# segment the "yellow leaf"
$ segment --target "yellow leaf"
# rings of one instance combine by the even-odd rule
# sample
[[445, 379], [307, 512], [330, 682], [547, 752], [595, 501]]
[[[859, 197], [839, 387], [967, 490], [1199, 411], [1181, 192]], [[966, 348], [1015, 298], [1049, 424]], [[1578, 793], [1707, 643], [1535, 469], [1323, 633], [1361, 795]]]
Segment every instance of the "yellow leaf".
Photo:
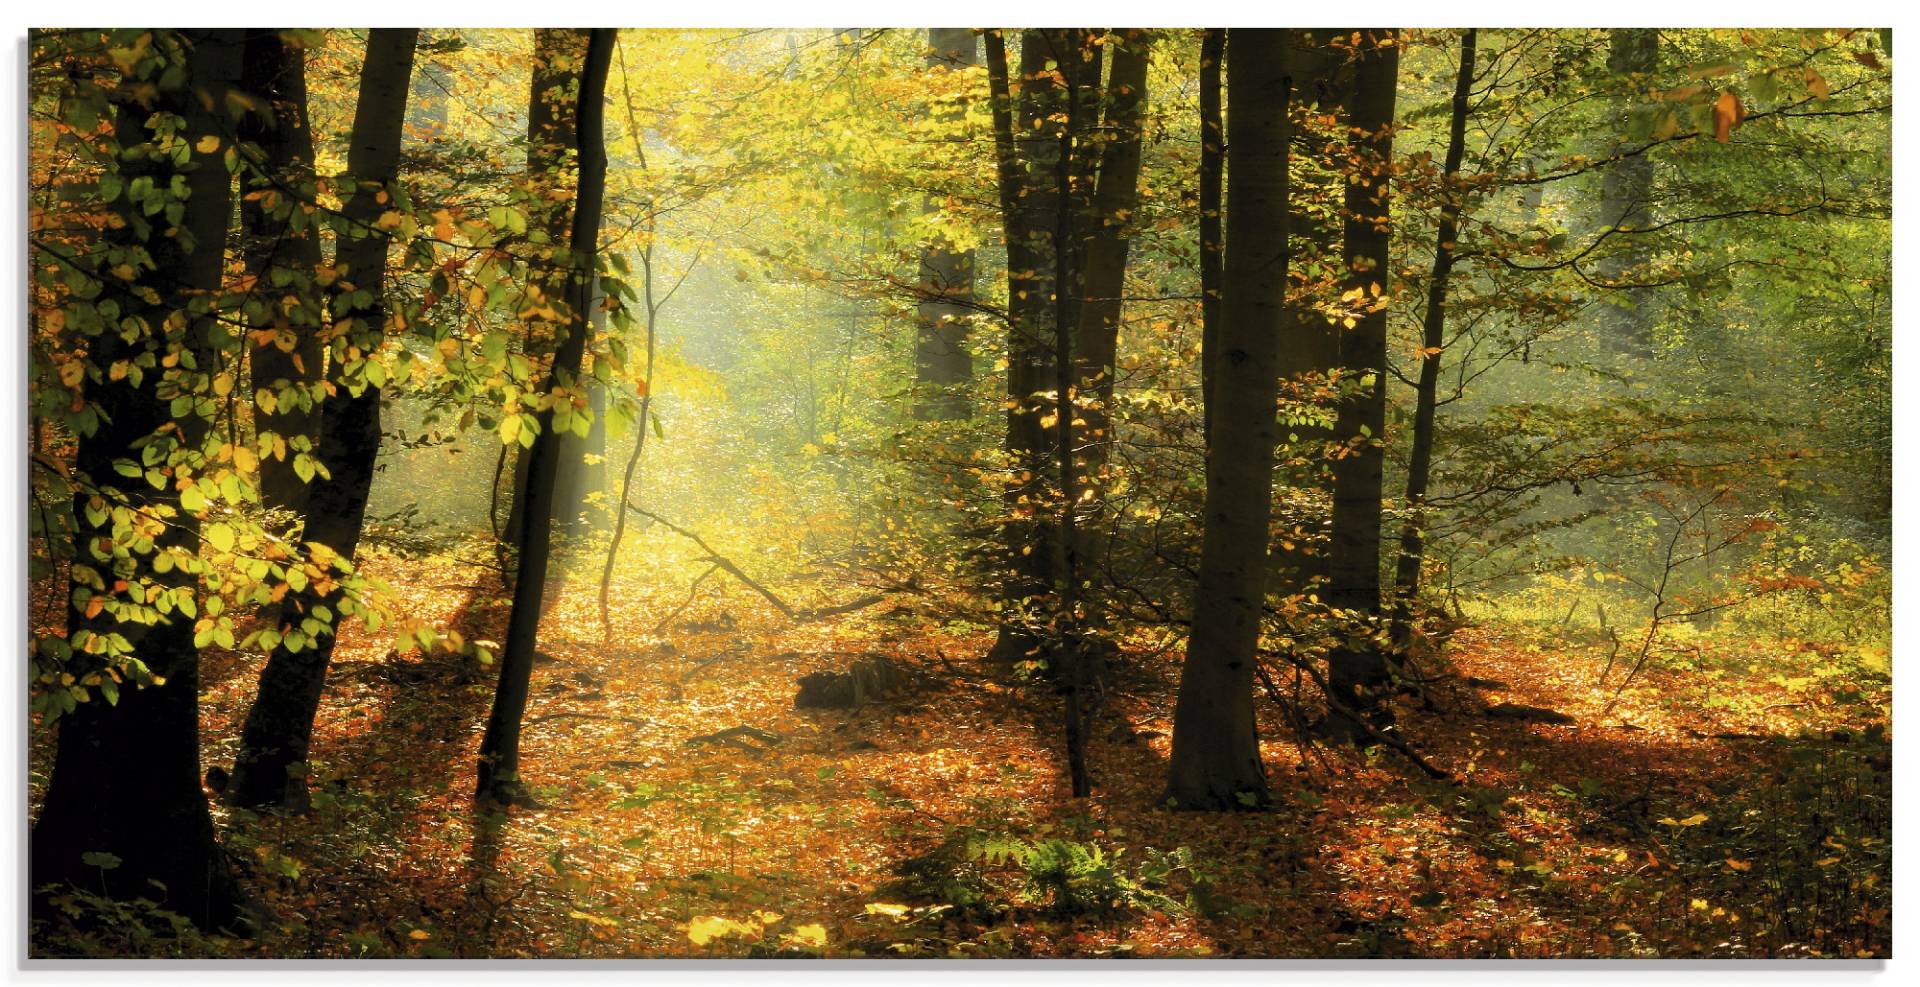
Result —
[[824, 926], [818, 923], [797, 926], [788, 937], [790, 941], [816, 947], [823, 947], [827, 945], [828, 939]]
[[409, 938], [416, 941], [423, 941], [431, 938], [431, 933], [422, 929], [414, 929], [409, 934]]
[[687, 926], [688, 939], [696, 945], [703, 946], [716, 938], [733, 934], [738, 928], [738, 924], [728, 919], [717, 916], [696, 916]]
[[201, 138], [195, 145], [196, 151], [202, 154], [211, 154], [218, 150], [221, 144], [220, 138], [216, 135], [209, 134]]

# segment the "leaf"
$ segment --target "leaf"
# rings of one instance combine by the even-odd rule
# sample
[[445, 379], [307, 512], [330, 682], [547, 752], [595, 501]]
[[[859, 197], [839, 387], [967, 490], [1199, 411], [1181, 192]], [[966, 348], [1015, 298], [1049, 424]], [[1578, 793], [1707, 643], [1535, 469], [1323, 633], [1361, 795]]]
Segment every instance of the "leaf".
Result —
[[1713, 105], [1713, 121], [1715, 140], [1723, 144], [1728, 142], [1732, 129], [1745, 119], [1745, 110], [1738, 96], [1731, 90], [1724, 90]]
[[823, 947], [827, 945], [828, 939], [826, 931], [823, 925], [815, 923], [795, 927], [787, 938], [793, 942], [814, 947]]
[[195, 145], [195, 150], [202, 154], [211, 154], [219, 150], [221, 143], [220, 139], [217, 135], [209, 134], [201, 138]]
[[223, 552], [231, 551], [235, 543], [235, 534], [227, 524], [215, 523], [206, 526], [202, 536], [218, 551]]
[[122, 862], [121, 858], [111, 853], [102, 851], [84, 852], [81, 856], [81, 863], [104, 870], [111, 870], [117, 868]]

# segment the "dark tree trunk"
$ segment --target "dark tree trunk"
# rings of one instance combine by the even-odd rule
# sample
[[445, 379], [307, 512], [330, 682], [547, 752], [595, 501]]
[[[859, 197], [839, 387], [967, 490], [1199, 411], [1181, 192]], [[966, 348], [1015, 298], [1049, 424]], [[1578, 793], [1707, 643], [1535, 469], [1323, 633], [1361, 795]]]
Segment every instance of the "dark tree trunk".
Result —
[[[259, 457], [259, 489], [263, 507], [297, 513], [304, 507], [308, 484], [294, 469], [298, 452], [311, 453], [318, 422], [323, 353], [319, 330], [324, 317], [315, 273], [323, 257], [314, 215], [294, 216], [315, 200], [314, 147], [308, 119], [305, 51], [276, 29], [248, 29], [241, 88], [269, 104], [271, 116], [247, 115], [239, 134], [258, 148], [251, 194], [242, 200], [240, 249], [248, 276], [256, 281], [243, 310], [253, 336], [249, 354], [252, 388], [274, 393], [274, 410], [255, 407], [255, 431], [282, 439]], [[292, 307], [282, 304], [287, 297], [298, 299]]]
[[1086, 759], [1083, 690], [1094, 678], [1093, 655], [1083, 639], [1080, 591], [1079, 485], [1081, 473], [1076, 446], [1076, 333], [1082, 322], [1082, 300], [1087, 293], [1085, 244], [1082, 231], [1093, 205], [1091, 154], [1082, 147], [1084, 133], [1097, 123], [1102, 56], [1092, 34], [1082, 28], [1047, 32], [1057, 70], [1063, 82], [1065, 117], [1056, 131], [1055, 181], [1062, 194], [1057, 197], [1052, 239], [1055, 280], [1052, 327], [1054, 400], [1048, 416], [1053, 422], [1048, 440], [1054, 456], [1058, 494], [1055, 572], [1057, 578], [1051, 671], [1065, 694], [1065, 737], [1072, 795], [1082, 798], [1091, 794], [1091, 779]]
[[1201, 348], [1203, 435], [1211, 445], [1214, 403], [1211, 399], [1212, 384], [1217, 374], [1218, 359], [1217, 332], [1221, 323], [1222, 277], [1222, 170], [1224, 148], [1221, 109], [1221, 68], [1225, 55], [1226, 29], [1204, 29], [1198, 78], [1201, 137], [1198, 183], [1199, 276], [1202, 291], [1201, 308]]
[[[552, 412], [540, 412], [538, 434], [530, 451], [525, 504], [518, 533], [519, 566], [495, 699], [480, 750], [476, 796], [481, 803], [508, 804], [527, 800], [518, 774], [520, 732], [527, 701], [551, 545], [554, 489], [560, 449], [552, 430]], [[574, 115], [578, 162], [577, 195], [564, 250], [566, 323], [543, 390], [550, 395], [560, 388], [576, 388], [586, 345], [605, 185], [606, 161], [603, 124], [605, 86], [616, 34], [612, 28], [587, 31], [586, 51], [579, 68], [578, 96]], [[534, 103], [551, 96], [540, 89], [541, 76], [536, 75]], [[540, 31], [543, 36], [562, 32]]]
[[[200, 523], [170, 484], [156, 491], [142, 476], [124, 477], [113, 468], [137, 441], [152, 440], [161, 450], [200, 450], [211, 426], [210, 416], [197, 411], [176, 417], [159, 392], [177, 382], [194, 394], [193, 376], [162, 373], [157, 362], [171, 351], [212, 367], [211, 340], [226, 332], [192, 306], [221, 289], [223, 256], [233, 202], [232, 181], [221, 160], [227, 143], [226, 96], [242, 75], [244, 31], [192, 30], [171, 34], [184, 47], [185, 84], [151, 92], [151, 103], [124, 100], [115, 119], [116, 138], [127, 151], [118, 172], [128, 185], [143, 177], [162, 190], [180, 176], [188, 194], [177, 226], [151, 222], [126, 195], [111, 204], [126, 222], [101, 234], [112, 244], [146, 251], [152, 262], [128, 282], [104, 269], [120, 262], [107, 258], [98, 278], [103, 298], [117, 301], [124, 316], [143, 320], [148, 330], [130, 342], [114, 331], [94, 338], [89, 360], [100, 366], [150, 353], [157, 365], [139, 380], [100, 378], [87, 392], [102, 414], [97, 431], [79, 437], [74, 467], [82, 491], [75, 496], [74, 591], [89, 590], [84, 574], [93, 572], [141, 586], [192, 590], [196, 576], [180, 567], [157, 571], [154, 552], [174, 552], [191, 559], [200, 549]], [[121, 634], [155, 678], [142, 688], [129, 683], [112, 703], [97, 694], [60, 718], [52, 776], [29, 842], [32, 887], [71, 885], [123, 899], [151, 898], [208, 930], [230, 926], [239, 919], [238, 894], [217, 838], [200, 781], [197, 653], [192, 622], [177, 610], [154, 624], [124, 621], [115, 616], [130, 599], [117, 593], [116, 605], [87, 615], [86, 593], [74, 592], [67, 615], [68, 637], [77, 646], [68, 666], [78, 676], [92, 674], [86, 644], [97, 635]], [[174, 515], [147, 555], [133, 550], [116, 562], [100, 546], [113, 535], [114, 521], [87, 518], [95, 490], [104, 505]], [[179, 168], [153, 145], [145, 123], [155, 112], [181, 116], [191, 167]], [[34, 895], [35, 915], [52, 917], [45, 896]], [[161, 328], [185, 313], [189, 324], [178, 333]], [[202, 151], [202, 137], [221, 136], [221, 147]], [[127, 88], [152, 79], [126, 79]]]
[[1057, 125], [1045, 122], [1064, 115], [1065, 88], [1045, 69], [1053, 44], [1042, 30], [1027, 30], [1022, 35], [1018, 106], [1011, 98], [1004, 36], [990, 32], [986, 45], [994, 105], [996, 148], [1007, 256], [1009, 309], [1006, 457], [1014, 476], [1003, 497], [1007, 516], [1003, 530], [1010, 566], [1003, 587], [1003, 614], [993, 656], [1006, 661], [1035, 654], [1042, 636], [1036, 626], [1044, 619], [1053, 585], [1054, 532], [1044, 510], [1051, 457], [1041, 420], [1047, 411], [1040, 396], [1051, 386], [1054, 271], [1053, 229], [1061, 195], [1057, 171]]
[[[566, 291], [566, 247], [574, 202], [568, 186], [569, 153], [577, 144], [577, 126], [573, 88], [580, 76], [586, 41], [585, 33], [576, 29], [535, 31], [526, 159], [531, 193], [526, 204], [530, 225], [546, 230], [548, 246], [529, 258], [528, 289], [546, 299], [560, 299]], [[532, 448], [518, 445], [511, 450], [513, 464], [509, 503], [500, 555], [506, 584], [510, 589], [518, 586], [520, 532], [524, 529]], [[548, 323], [530, 322], [523, 345], [534, 367], [547, 367], [560, 341]], [[561, 438], [563, 456], [567, 439]]]
[[[1460, 65], [1452, 101], [1448, 143], [1443, 163], [1442, 179], [1443, 199], [1422, 327], [1422, 352], [1415, 392], [1415, 407], [1406, 486], [1406, 506], [1409, 513], [1401, 532], [1394, 587], [1396, 621], [1403, 626], [1419, 588], [1424, 555], [1425, 505], [1430, 483], [1437, 404], [1438, 382], [1445, 345], [1446, 309], [1450, 279], [1456, 256], [1459, 221], [1465, 206], [1465, 192], [1459, 185], [1477, 50], [1477, 30], [1467, 29], [1461, 39]], [[1403, 628], [1395, 636], [1404, 638]]]
[[[559, 532], [570, 545], [598, 530], [605, 530], [610, 520], [605, 499], [596, 500], [589, 495], [597, 491], [604, 493], [606, 486], [605, 388], [590, 378], [585, 381], [587, 402], [592, 419], [585, 437], [569, 432], [560, 435], [561, 451], [559, 474], [557, 478], [555, 517]], [[589, 313], [590, 338], [600, 332], [604, 323], [601, 292], [596, 278], [593, 305]]]
[[[917, 309], [915, 415], [922, 420], [951, 420], [967, 417], [970, 413], [968, 388], [972, 379], [972, 359], [967, 344], [974, 291], [974, 253], [956, 248], [937, 235], [923, 248], [920, 267], [920, 302]], [[978, 65], [977, 44], [973, 30], [964, 28], [929, 28], [929, 68], [956, 70]], [[929, 212], [939, 207], [929, 199]]]
[[1178, 808], [1209, 810], [1252, 808], [1266, 804], [1270, 793], [1260, 755], [1253, 708], [1253, 681], [1265, 599], [1274, 452], [1277, 438], [1278, 332], [1286, 300], [1291, 80], [1288, 30], [1233, 29], [1227, 73], [1227, 192], [1225, 274], [1215, 380], [1208, 399], [1216, 404], [1209, 452], [1202, 557], [1192, 626], [1175, 713], [1167, 799]]
[[[369, 35], [349, 149], [348, 174], [355, 187], [345, 206], [335, 261], [343, 279], [334, 296], [335, 323], [351, 319], [355, 329], [346, 339], [366, 355], [378, 354], [387, 322], [384, 301], [390, 236], [375, 223], [390, 206], [377, 197], [395, 190], [402, 130], [418, 31], [414, 29], [372, 29]], [[313, 724], [347, 599], [338, 582], [310, 581], [307, 590], [287, 594], [278, 613], [282, 631], [314, 626], [305, 647], [276, 646], [262, 670], [258, 693], [243, 726], [240, 748], [226, 793], [230, 803], [246, 807], [281, 806], [302, 810], [307, 804], [307, 763]], [[360, 539], [381, 436], [381, 389], [364, 381], [361, 365], [336, 358], [331, 373], [336, 392], [321, 405], [317, 455], [330, 475], [316, 478], [308, 492], [305, 541], [327, 547], [332, 558], [351, 564]], [[351, 294], [364, 289], [372, 298], [367, 305], [353, 305]], [[334, 616], [320, 620], [314, 612], [321, 607]], [[325, 572], [332, 566], [316, 557], [314, 565]]]
[[[1081, 294], [1084, 299], [1078, 317], [1076, 390], [1084, 429], [1080, 444], [1084, 449], [1083, 484], [1090, 493], [1084, 498], [1079, 556], [1090, 565], [1100, 557], [1106, 473], [1114, 440], [1112, 414], [1117, 346], [1133, 213], [1137, 210], [1141, 149], [1141, 123], [1147, 103], [1147, 70], [1152, 37], [1148, 31], [1128, 30], [1114, 49], [1112, 67], [1106, 88], [1105, 117], [1091, 212], [1083, 227]], [[1093, 158], [1091, 148], [1083, 156]]]
[[1354, 633], [1329, 656], [1329, 685], [1343, 703], [1356, 710], [1378, 706], [1379, 687], [1388, 680], [1386, 655], [1373, 636], [1362, 636], [1380, 612], [1387, 302], [1390, 297], [1390, 200], [1393, 128], [1399, 52], [1393, 30], [1368, 32], [1358, 51], [1348, 124], [1356, 154], [1345, 192], [1345, 293], [1350, 305], [1363, 306], [1353, 327], [1342, 334], [1340, 365], [1348, 376], [1336, 426], [1336, 457], [1333, 464], [1333, 509], [1328, 571], [1328, 603], [1355, 616]]
[[1283, 435], [1291, 460], [1304, 462], [1303, 497], [1289, 498], [1298, 506], [1279, 520], [1285, 536], [1274, 550], [1274, 592], [1301, 595], [1313, 592], [1329, 573], [1325, 538], [1330, 515], [1323, 499], [1331, 488], [1326, 454], [1335, 430], [1324, 420], [1329, 411], [1324, 395], [1329, 377], [1340, 362], [1341, 330], [1319, 303], [1338, 293], [1342, 280], [1340, 211], [1343, 205], [1342, 165], [1336, 156], [1347, 149], [1319, 120], [1343, 119], [1351, 88], [1350, 50], [1343, 41], [1354, 32], [1335, 29], [1297, 30], [1292, 51], [1296, 102], [1315, 122], [1294, 132], [1289, 209], [1290, 291], [1281, 326], [1280, 372], [1283, 399], [1291, 412]]
[[[1636, 230], [1649, 226], [1652, 217], [1653, 157], [1642, 154], [1626, 157], [1607, 168], [1602, 176], [1601, 228]], [[1606, 293], [1598, 310], [1603, 344], [1612, 355], [1625, 358], [1644, 358], [1652, 354], [1653, 288], [1626, 287]], [[1610, 29], [1608, 68], [1622, 86], [1629, 78], [1637, 80], [1632, 90], [1616, 100], [1617, 133], [1626, 133], [1626, 115], [1640, 102], [1646, 79], [1658, 67], [1658, 30], [1650, 28]], [[1650, 256], [1642, 245], [1645, 236], [1627, 236], [1625, 245], [1617, 245], [1594, 266], [1600, 283], [1630, 283], [1645, 279], [1643, 269]]]

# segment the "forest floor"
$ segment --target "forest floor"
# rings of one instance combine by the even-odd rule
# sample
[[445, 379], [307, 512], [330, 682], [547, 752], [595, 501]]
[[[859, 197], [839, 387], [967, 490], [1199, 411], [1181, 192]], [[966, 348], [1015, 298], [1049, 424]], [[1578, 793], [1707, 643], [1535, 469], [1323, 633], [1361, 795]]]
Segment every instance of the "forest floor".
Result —
[[[737, 585], [715, 586], [656, 638], [652, 630], [688, 595], [656, 574], [616, 583], [613, 644], [602, 643], [591, 586], [569, 587], [548, 614], [526, 727], [523, 773], [543, 807], [476, 817], [469, 792], [495, 671], [465, 658], [392, 655], [391, 641], [350, 632], [339, 650], [313, 743], [314, 811], [293, 817], [214, 810], [227, 844], [269, 923], [257, 940], [218, 940], [195, 948], [247, 956], [695, 956], [1143, 957], [1886, 956], [1890, 948], [1890, 761], [1884, 688], [1863, 694], [1824, 674], [1817, 649], [1793, 657], [1800, 677], [1780, 677], [1778, 660], [1723, 641], [1710, 668], [1649, 668], [1603, 719], [1613, 689], [1596, 684], [1605, 652], [1565, 647], [1528, 628], [1481, 625], [1459, 630], [1447, 651], [1455, 677], [1433, 689], [1431, 710], [1401, 703], [1400, 730], [1455, 782], [1430, 780], [1394, 751], [1303, 750], [1277, 704], [1262, 699], [1260, 728], [1277, 805], [1269, 813], [1179, 813], [1160, 807], [1178, 650], [1130, 652], [1091, 715], [1093, 798], [1069, 798], [1061, 752], [1059, 697], [982, 662], [987, 636], [935, 629], [909, 596], [826, 622], [792, 623]], [[426, 562], [377, 557], [372, 565], [418, 615], [497, 641], [507, 606], [495, 582]], [[229, 765], [261, 658], [215, 650], [202, 659], [205, 763]], [[909, 672], [906, 686], [854, 710], [796, 710], [795, 678], [882, 654]], [[1563, 725], [1487, 714], [1499, 702], [1550, 708], [1573, 718]], [[34, 766], [45, 767], [45, 737], [37, 733]]]

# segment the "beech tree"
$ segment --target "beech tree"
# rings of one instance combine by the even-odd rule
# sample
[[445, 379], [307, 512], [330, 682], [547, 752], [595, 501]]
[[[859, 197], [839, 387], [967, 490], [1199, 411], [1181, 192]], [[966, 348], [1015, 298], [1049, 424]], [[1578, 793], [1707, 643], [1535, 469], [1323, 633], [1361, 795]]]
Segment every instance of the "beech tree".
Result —
[[[968, 416], [970, 400], [967, 391], [973, 372], [968, 340], [973, 310], [975, 259], [972, 250], [960, 249], [936, 233], [923, 248], [920, 260], [920, 301], [916, 309], [915, 367], [916, 381], [915, 415], [922, 419], [949, 420]], [[929, 28], [927, 63], [930, 70], [957, 71], [979, 65], [978, 42], [971, 28]], [[961, 107], [942, 110], [949, 116], [965, 110]]]
[[1291, 30], [1231, 29], [1227, 41], [1225, 257], [1221, 324], [1212, 337], [1220, 350], [1207, 400], [1216, 405], [1207, 459], [1203, 546], [1192, 624], [1176, 702], [1166, 799], [1177, 808], [1209, 810], [1256, 808], [1270, 797], [1254, 721], [1253, 682], [1265, 602], [1277, 418], [1280, 334], [1287, 288], [1290, 113], [1293, 91]]
[[[390, 231], [378, 221], [401, 201], [397, 179], [402, 131], [418, 29], [371, 29], [361, 74], [345, 180], [353, 186], [338, 223], [335, 266], [340, 274], [328, 294], [336, 334], [328, 362], [332, 395], [320, 403], [316, 457], [325, 470], [305, 492], [304, 540], [327, 569], [350, 567], [360, 541], [380, 443], [382, 386], [368, 376], [368, 361], [380, 352], [385, 338], [388, 307], [385, 301]], [[304, 807], [307, 799], [306, 766], [314, 719], [336, 642], [336, 631], [349, 603], [345, 585], [329, 577], [287, 592], [278, 610], [279, 639], [261, 673], [258, 693], [245, 722], [226, 797], [236, 805]]]
[[[542, 390], [535, 435], [528, 456], [525, 502], [515, 534], [518, 564], [508, 628], [500, 659], [499, 681], [480, 750], [476, 799], [482, 803], [511, 804], [529, 801], [519, 777], [520, 732], [528, 695], [551, 549], [555, 483], [561, 449], [554, 427], [556, 405], [585, 406], [579, 375], [587, 343], [605, 185], [604, 107], [606, 82], [616, 36], [614, 29], [594, 29], [584, 32], [538, 31], [536, 48], [547, 61], [536, 70], [532, 105], [564, 106], [563, 93], [576, 92], [569, 130], [574, 136], [575, 197], [566, 239], [556, 242], [546, 298], [561, 316], [553, 322], [559, 338]], [[536, 122], [534, 146], [553, 156], [530, 162], [546, 180], [566, 167], [565, 149], [551, 144], [552, 129], [543, 133]], [[584, 34], [584, 50], [573, 41]], [[561, 73], [575, 76], [569, 83]]]
[[[117, 90], [75, 95], [104, 111], [111, 104], [116, 155], [109, 158], [102, 196], [119, 217], [89, 256], [69, 258], [94, 312], [112, 317], [82, 329], [96, 365], [123, 369], [90, 382], [86, 399], [98, 412], [78, 435], [73, 467], [75, 529], [69, 593], [66, 674], [101, 693], [62, 711], [51, 777], [30, 840], [30, 874], [34, 889], [77, 887], [124, 899], [151, 898], [211, 931], [240, 920], [240, 903], [230, 868], [217, 842], [201, 780], [199, 732], [199, 653], [189, 607], [200, 562], [201, 522], [173, 483], [151, 484], [139, 462], [195, 473], [217, 406], [209, 374], [219, 337], [214, 300], [221, 287], [222, 259], [233, 203], [233, 179], [222, 161], [233, 132], [228, 95], [239, 93], [247, 37], [240, 30], [124, 31], [129, 58]], [[36, 914], [51, 915], [50, 896], [35, 893]]]
[[1384, 469], [1387, 312], [1392, 299], [1390, 273], [1392, 140], [1400, 48], [1395, 30], [1365, 32], [1355, 54], [1354, 84], [1346, 118], [1353, 149], [1344, 199], [1344, 290], [1341, 303], [1350, 327], [1341, 333], [1339, 363], [1345, 378], [1335, 429], [1328, 604], [1357, 618], [1360, 627], [1330, 654], [1328, 679], [1334, 698], [1353, 707], [1375, 708], [1388, 676], [1387, 656], [1374, 624], [1381, 608], [1381, 545]]

